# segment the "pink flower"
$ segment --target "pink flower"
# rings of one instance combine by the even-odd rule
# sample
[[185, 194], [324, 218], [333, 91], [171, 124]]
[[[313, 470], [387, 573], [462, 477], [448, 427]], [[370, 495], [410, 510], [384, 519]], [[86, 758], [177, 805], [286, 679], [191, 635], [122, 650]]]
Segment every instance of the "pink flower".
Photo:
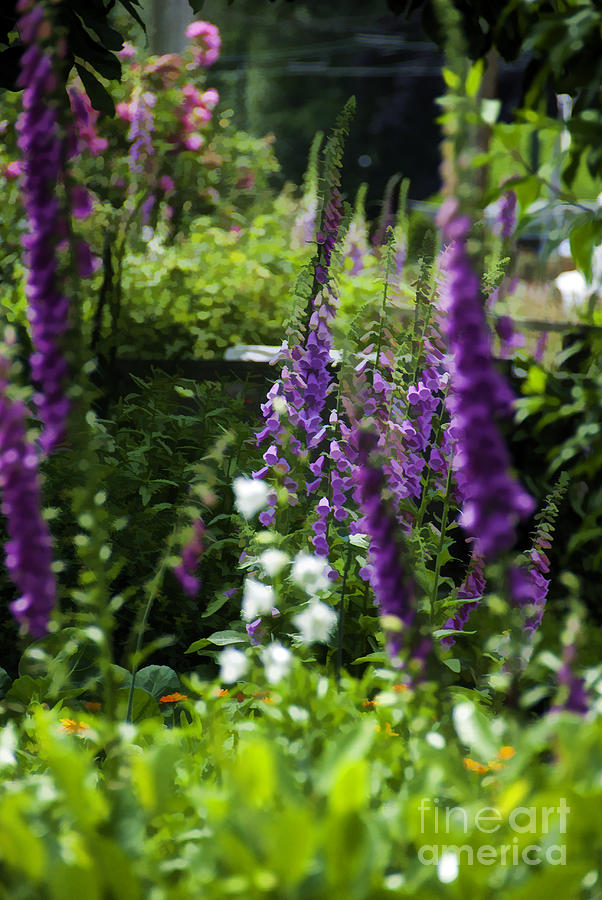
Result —
[[160, 76], [165, 86], [171, 81], [175, 81], [179, 75], [182, 61], [179, 54], [169, 53], [158, 57], [154, 61], [149, 63], [145, 68], [145, 72], [149, 74], [156, 74]]
[[23, 171], [23, 167], [20, 161], [13, 161], [6, 166], [4, 173], [5, 178], [12, 180], [16, 179], [21, 175]]
[[161, 189], [167, 192], [174, 190], [175, 184], [172, 178], [168, 175], [164, 175], [160, 178], [159, 182]]
[[131, 122], [132, 120], [132, 113], [129, 104], [125, 102], [121, 102], [116, 105], [116, 112], [118, 117], [126, 121]]
[[218, 59], [221, 46], [221, 39], [217, 27], [209, 22], [201, 21], [195, 21], [186, 29], [186, 35], [198, 48], [193, 60], [197, 66], [208, 67], [214, 64]]
[[121, 58], [126, 59], [131, 59], [137, 55], [137, 50], [131, 42], [125, 42], [122, 49], [120, 50], [118, 54]]
[[186, 149], [191, 150], [197, 150], [201, 148], [204, 142], [203, 137], [197, 133], [193, 133], [186, 136], [183, 142]]
[[203, 105], [209, 109], [213, 109], [219, 101], [219, 95], [218, 91], [214, 88], [210, 88], [204, 92], [201, 99]]
[[187, 83], [182, 88], [182, 93], [184, 97], [188, 102], [186, 107], [192, 107], [204, 104], [203, 103], [203, 96], [197, 88], [191, 83]]

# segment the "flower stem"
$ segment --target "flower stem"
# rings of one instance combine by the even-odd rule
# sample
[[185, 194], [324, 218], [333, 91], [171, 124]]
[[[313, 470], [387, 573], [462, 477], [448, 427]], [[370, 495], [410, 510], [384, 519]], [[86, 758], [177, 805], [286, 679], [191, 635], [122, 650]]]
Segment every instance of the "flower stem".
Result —
[[436, 558], [433, 590], [431, 598], [429, 614], [432, 616], [433, 609], [437, 598], [438, 588], [440, 575], [442, 551], [446, 533], [450, 506], [451, 483], [452, 477], [452, 469], [451, 464], [448, 464], [448, 469], [445, 494], [441, 521], [439, 545]]
[[344, 635], [345, 603], [345, 589], [352, 556], [352, 545], [349, 543], [345, 564], [342, 581], [340, 602], [338, 614], [337, 641], [336, 668], [335, 676], [338, 685], [340, 682], [340, 674], [342, 666], [343, 639]]
[[[141, 621], [139, 625], [135, 651], [134, 651], [132, 663], [132, 678], [128, 700], [126, 716], [126, 722], [131, 722], [136, 677], [145, 629], [153, 605], [163, 581], [171, 544], [171, 538], [168, 544], [168, 551], [163, 558], [155, 575], [150, 583], [148, 594], [148, 598]], [[175, 533], [175, 529], [172, 535], [172, 539]]]

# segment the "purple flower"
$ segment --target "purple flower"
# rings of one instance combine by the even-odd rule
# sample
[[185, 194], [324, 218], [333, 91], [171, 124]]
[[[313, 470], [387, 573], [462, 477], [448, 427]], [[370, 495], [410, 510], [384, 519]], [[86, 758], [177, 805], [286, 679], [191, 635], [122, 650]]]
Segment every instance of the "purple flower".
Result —
[[251, 644], [255, 646], [259, 645], [264, 637], [262, 628], [261, 630], [262, 619], [259, 617], [252, 622], [246, 624], [246, 630], [251, 640]]
[[[356, 494], [364, 520], [366, 530], [370, 539], [371, 581], [381, 616], [397, 618], [403, 630], [409, 628], [414, 618], [413, 599], [413, 586], [411, 580], [404, 571], [401, 562], [401, 548], [398, 542], [398, 527], [394, 516], [383, 499], [385, 480], [382, 467], [376, 465], [370, 456], [377, 449], [378, 438], [375, 432], [363, 429], [357, 433], [358, 458], [354, 478], [357, 488]], [[391, 654], [397, 654], [401, 646], [401, 633], [390, 630], [387, 636]]]
[[[28, 313], [35, 351], [31, 357], [32, 379], [41, 387], [35, 398], [44, 427], [40, 443], [47, 454], [64, 439], [69, 403], [65, 395], [68, 367], [61, 351], [61, 340], [68, 328], [68, 301], [61, 291], [55, 250], [57, 241], [68, 233], [54, 189], [62, 177], [63, 143], [54, 102], [57, 83], [51, 58], [42, 47], [32, 42], [23, 54], [18, 84], [25, 89], [23, 95], [24, 110], [17, 121], [18, 143], [23, 155], [24, 183], [24, 203], [30, 231], [23, 239], [28, 272], [26, 293], [29, 305]], [[25, 43], [35, 40], [41, 20], [41, 5], [19, 18], [18, 28]]]
[[201, 557], [204, 551], [203, 538], [205, 534], [205, 526], [201, 519], [194, 521], [192, 537], [182, 550], [181, 563], [174, 569], [174, 573], [178, 579], [182, 588], [189, 596], [193, 597], [197, 595], [202, 583], [195, 575]]
[[583, 678], [575, 674], [572, 667], [576, 654], [576, 645], [572, 643], [564, 647], [563, 656], [563, 664], [557, 674], [558, 682], [561, 689], [562, 703], [554, 706], [552, 712], [568, 711], [584, 716], [589, 710], [590, 702]]
[[68, 92], [73, 119], [73, 123], [69, 136], [69, 157], [88, 152], [93, 156], [97, 156], [105, 152], [108, 147], [108, 139], [99, 137], [96, 131], [96, 124], [99, 114], [92, 106], [88, 95], [74, 87], [69, 87]]
[[[465, 578], [458, 590], [458, 600], [473, 600], [474, 602], [465, 603], [460, 607], [459, 612], [445, 622], [442, 628], [462, 631], [467, 624], [471, 614], [479, 604], [485, 590], [484, 563], [480, 557], [473, 555]], [[447, 635], [441, 639], [441, 645], [447, 648], [451, 647], [455, 642], [454, 635]]]
[[6, 393], [7, 383], [5, 377], [9, 364], [1, 359], [2, 374], [0, 382], [0, 486], [2, 490], [2, 513], [6, 516], [9, 538], [6, 547], [6, 565], [12, 580], [21, 592], [21, 596], [10, 605], [12, 613], [34, 638], [40, 638], [46, 633], [50, 614], [56, 602], [56, 585], [52, 567], [52, 545], [50, 533], [41, 513], [41, 496], [37, 457], [34, 447], [26, 441], [26, 409], [22, 403], [10, 401]]
[[539, 560], [529, 567], [512, 567], [509, 572], [510, 595], [514, 605], [527, 611], [524, 627], [525, 631], [534, 632], [540, 627], [544, 612], [550, 580], [544, 577], [541, 564]]
[[515, 191], [509, 190], [504, 193], [500, 201], [496, 224], [497, 226], [496, 231], [504, 238], [509, 238], [513, 233], [516, 226], [516, 213], [517, 197]]
[[546, 350], [548, 341], [549, 335], [548, 331], [544, 331], [539, 334], [534, 355], [535, 360], [539, 363], [541, 363]]
[[133, 98], [129, 105], [130, 125], [128, 133], [128, 139], [131, 143], [129, 165], [132, 172], [139, 173], [143, 172], [147, 161], [153, 156], [154, 150], [152, 140], [152, 134], [154, 130], [154, 117], [153, 108], [156, 102], [155, 96], [149, 90], [143, 93], [138, 89], [134, 94]]
[[447, 401], [456, 437], [455, 451], [452, 462], [462, 501], [460, 524], [474, 540], [475, 552], [488, 561], [511, 547], [515, 540], [516, 523], [532, 513], [534, 501], [511, 475], [509, 454], [495, 421], [497, 416], [510, 413], [513, 406], [513, 393], [494, 366], [491, 350], [491, 337], [486, 324], [479, 281], [471, 265], [465, 246], [471, 224], [468, 218], [457, 214], [457, 202], [447, 200], [441, 208], [438, 221], [444, 236], [450, 243], [445, 256], [445, 278], [441, 295], [446, 313], [445, 330], [452, 359], [451, 381]]

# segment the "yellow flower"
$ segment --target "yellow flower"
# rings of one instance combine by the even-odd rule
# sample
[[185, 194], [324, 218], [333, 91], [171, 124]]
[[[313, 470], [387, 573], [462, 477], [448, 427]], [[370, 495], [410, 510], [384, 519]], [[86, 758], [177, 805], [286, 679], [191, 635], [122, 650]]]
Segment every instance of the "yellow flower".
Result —
[[481, 774], [485, 774], [488, 770], [488, 766], [482, 764], [469, 758], [463, 758], [464, 766], [468, 771], [472, 771]]
[[498, 758], [502, 760], [507, 760], [513, 757], [516, 753], [515, 749], [511, 746], [506, 745], [502, 747], [498, 753]]
[[61, 718], [60, 721], [64, 733], [68, 733], [79, 734], [91, 727], [86, 722], [80, 722], [67, 718]]

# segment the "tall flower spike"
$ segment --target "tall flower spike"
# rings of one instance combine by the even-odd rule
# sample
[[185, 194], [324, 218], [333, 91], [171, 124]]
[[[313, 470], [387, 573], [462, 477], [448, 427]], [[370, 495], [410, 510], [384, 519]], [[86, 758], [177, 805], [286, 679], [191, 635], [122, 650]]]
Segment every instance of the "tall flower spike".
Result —
[[25, 11], [18, 21], [18, 28], [25, 46], [18, 83], [23, 89], [23, 111], [17, 122], [18, 144], [23, 156], [24, 181], [24, 203], [30, 231], [23, 239], [25, 261], [28, 271], [26, 292], [29, 306], [28, 312], [35, 351], [31, 358], [32, 379], [42, 388], [35, 398], [44, 427], [40, 442], [46, 454], [64, 439], [69, 403], [64, 392], [69, 369], [61, 351], [61, 339], [68, 328], [68, 299], [62, 294], [55, 251], [57, 241], [66, 236], [67, 230], [55, 191], [62, 174], [64, 143], [61, 136], [55, 100], [58, 85], [48, 40], [52, 30], [42, 4], [21, 3], [18, 10]]
[[9, 537], [6, 547], [6, 565], [12, 580], [22, 593], [10, 606], [12, 614], [34, 638], [40, 638], [46, 633], [50, 614], [56, 602], [56, 585], [52, 565], [52, 549], [50, 533], [41, 513], [41, 496], [37, 456], [34, 448], [26, 439], [26, 423], [27, 411], [22, 403], [11, 401], [7, 395], [7, 377], [10, 363], [0, 358], [0, 485], [2, 492], [2, 512], [6, 518]]
[[566, 491], [569, 479], [564, 471], [537, 516], [537, 527], [534, 534], [532, 547], [528, 554], [527, 566], [513, 567], [510, 571], [510, 589], [511, 597], [515, 605], [528, 610], [524, 625], [525, 630], [533, 633], [539, 629], [544, 614], [550, 580], [545, 577], [549, 571], [550, 563], [546, 551], [550, 549], [556, 520], [559, 510], [559, 505]]
[[[481, 557], [472, 555], [467, 574], [458, 590], [458, 600], [473, 600], [462, 605], [456, 614], [444, 623], [443, 628], [461, 631], [468, 622], [471, 614], [478, 606], [485, 590], [484, 562]], [[455, 637], [451, 634], [441, 638], [441, 645], [447, 648], [451, 647], [455, 642]]]
[[370, 542], [370, 553], [372, 560], [372, 583], [381, 617], [399, 620], [401, 631], [389, 630], [387, 636], [389, 650], [393, 656], [400, 652], [403, 631], [411, 626], [414, 618], [413, 597], [413, 586], [401, 563], [401, 550], [397, 536], [399, 530], [394, 516], [387, 506], [383, 497], [385, 481], [382, 469], [374, 464], [371, 455], [377, 447], [379, 437], [372, 431], [362, 428], [356, 435], [358, 458], [354, 478], [357, 488], [357, 496]]
[[508, 385], [495, 368], [491, 352], [491, 338], [485, 318], [479, 281], [472, 267], [466, 247], [470, 226], [469, 217], [459, 215], [456, 201], [450, 198], [442, 206], [438, 216], [438, 223], [446, 240], [450, 242], [445, 258], [442, 292], [443, 307], [446, 312], [444, 327], [452, 359], [450, 386], [447, 401], [456, 437], [455, 451], [452, 463], [463, 501], [460, 524], [474, 541], [475, 552], [488, 562], [514, 545], [517, 522], [533, 513], [534, 501], [510, 473], [510, 457], [496, 423], [496, 417], [509, 414], [513, 406], [513, 395]]
[[181, 563], [174, 569], [174, 573], [178, 579], [182, 588], [189, 596], [193, 597], [197, 595], [201, 585], [200, 579], [195, 574], [198, 567], [199, 561], [204, 551], [203, 538], [205, 534], [205, 526], [201, 519], [194, 521], [193, 530], [193, 535], [182, 551]]

